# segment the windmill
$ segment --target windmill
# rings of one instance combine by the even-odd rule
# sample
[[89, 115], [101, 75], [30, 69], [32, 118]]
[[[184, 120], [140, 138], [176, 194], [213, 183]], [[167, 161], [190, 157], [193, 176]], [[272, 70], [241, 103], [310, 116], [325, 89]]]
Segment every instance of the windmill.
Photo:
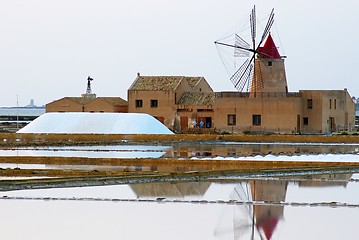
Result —
[[93, 81], [93, 77], [92, 79], [90, 76], [88, 76], [87, 81], [87, 85], [86, 94], [92, 94], [91, 85], [91, 81]]
[[[263, 88], [263, 82], [261, 78], [260, 70], [257, 69], [256, 63], [256, 55], [260, 57], [269, 58], [273, 57], [273, 56], [281, 58], [277, 50], [269, 33], [272, 26], [274, 22], [274, 9], [272, 9], [267, 21], [266, 25], [260, 38], [257, 44], [256, 39], [256, 27], [257, 23], [255, 5], [251, 11], [250, 18], [250, 26], [251, 44], [250, 44], [237, 34], [235, 34], [235, 41], [234, 45], [223, 42], [217, 41], [214, 43], [217, 45], [221, 45], [234, 48], [234, 57], [245, 57], [247, 58], [244, 62], [234, 73], [230, 78], [231, 81], [236, 89], [241, 92], [245, 91], [256, 92]], [[268, 47], [261, 47], [262, 43], [266, 40], [267, 37], [270, 38], [271, 42]], [[269, 46], [272, 49], [268, 49]]]
[[94, 93], [92, 93], [91, 85], [91, 81], [95, 80], [92, 77], [88, 76], [87, 79], [87, 85], [86, 92], [85, 94], [81, 94], [82, 97], [90, 99], [94, 99], [96, 98], [96, 94]]

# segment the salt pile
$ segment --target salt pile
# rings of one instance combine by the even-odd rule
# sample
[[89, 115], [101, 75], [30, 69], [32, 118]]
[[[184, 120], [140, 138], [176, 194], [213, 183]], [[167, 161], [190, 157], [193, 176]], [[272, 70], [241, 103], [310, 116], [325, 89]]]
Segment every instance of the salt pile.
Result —
[[37, 118], [26, 126], [18, 131], [17, 133], [64, 133], [75, 134], [79, 133], [88, 134], [173, 134], [169, 129], [156, 119], [148, 114], [136, 113], [99, 113], [68, 112], [64, 113], [46, 113]]

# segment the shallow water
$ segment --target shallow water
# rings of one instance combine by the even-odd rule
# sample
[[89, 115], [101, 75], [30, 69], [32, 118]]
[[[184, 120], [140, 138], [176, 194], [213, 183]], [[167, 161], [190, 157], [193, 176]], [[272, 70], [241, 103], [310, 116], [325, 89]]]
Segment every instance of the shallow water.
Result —
[[[253, 226], [245, 215], [245, 209], [235, 205], [197, 204], [178, 203], [172, 204], [137, 202], [93, 202], [59, 201], [45, 201], [1, 200], [0, 209], [2, 216], [0, 223], [2, 227], [2, 238], [7, 239], [174, 239], [277, 239], [282, 240], [289, 239], [293, 240], [312, 239], [357, 239], [359, 232], [356, 221], [359, 212], [357, 208], [340, 208], [318, 207], [310, 208], [286, 206], [283, 212], [283, 217], [277, 221], [271, 221], [268, 225]], [[259, 237], [259, 233], [265, 236], [264, 232], [271, 238]]]
[[[198, 182], [162, 182], [107, 186], [51, 189], [29, 190], [24, 190], [4, 192], [0, 192], [0, 197], [5, 195], [8, 197], [31, 197], [42, 198], [46, 197], [91, 198], [130, 199], [138, 199], [155, 200], [159, 197], [163, 197], [167, 200], [198, 200], [215, 201], [220, 200], [227, 201], [232, 200], [245, 201], [286, 202], [339, 202], [351, 204], [359, 204], [359, 199], [355, 196], [359, 190], [359, 174], [345, 173], [347, 174], [333, 174], [294, 176], [288, 178], [242, 179], [225, 178]], [[270, 199], [271, 195], [268, 193], [275, 193], [275, 195], [283, 197], [276, 199]], [[254, 196], [255, 190], [259, 191], [261, 198], [259, 199]]]
[[136, 145], [121, 145], [119, 146], [82, 146], [60, 147], [28, 147], [20, 148], [0, 149], [0, 156], [39, 156], [62, 157], [80, 157], [103, 158], [158, 158], [163, 156], [172, 148], [168, 146], [158, 146]]
[[[282, 179], [278, 178], [242, 180], [225, 179], [204, 182], [154, 183], [111, 186], [53, 189], [12, 191], [0, 193], [0, 203], [2, 235], [5, 239], [44, 239], [72, 239], [76, 238], [85, 239], [215, 239], [295, 239], [356, 239], [359, 233], [356, 222], [359, 211], [359, 201], [356, 195], [359, 189], [358, 174], [340, 174], [334, 175], [300, 176], [295, 179]], [[41, 235], [36, 231], [41, 225]]]
[[359, 144], [348, 144], [300, 143], [246, 143], [224, 142], [205, 142], [203, 143], [172, 143], [168, 145], [151, 145], [125, 144], [109, 146], [72, 146], [50, 147], [32, 147], [10, 148], [0, 149], [0, 156], [53, 156], [76, 157], [90, 157], [113, 158], [140, 158], [144, 157], [148, 158], [169, 157], [173, 158], [204, 157], [232, 157], [266, 155], [306, 155], [329, 154], [359, 154]]
[[[266, 239], [280, 240], [327, 239], [358, 239], [359, 233], [356, 221], [359, 214], [359, 173], [332, 174], [243, 179], [235, 176], [218, 178], [199, 182], [156, 182], [152, 183], [72, 188], [61, 188], [0, 192], [1, 233], [2, 239], [231, 239], [259, 240]], [[231, 143], [203, 144], [174, 144], [166, 146], [127, 145], [36, 148], [0, 149], [0, 156], [62, 156], [79, 157], [172, 157], [182, 159], [194, 158], [225, 159], [256, 159], [334, 161], [359, 161], [358, 145], [346, 144], [265, 144]], [[74, 168], [74, 166], [64, 166], [33, 164], [0, 164], [1, 168]], [[76, 166], [76, 167], [90, 169], [100, 166]]]

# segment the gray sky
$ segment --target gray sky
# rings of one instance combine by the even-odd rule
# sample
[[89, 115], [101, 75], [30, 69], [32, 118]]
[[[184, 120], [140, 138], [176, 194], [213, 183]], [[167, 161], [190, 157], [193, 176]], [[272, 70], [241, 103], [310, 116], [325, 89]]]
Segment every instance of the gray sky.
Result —
[[[289, 91], [297, 91], [301, 89], [339, 89], [348, 88], [349, 94], [359, 97], [359, 84], [357, 84], [357, 66], [359, 34], [358, 28], [359, 18], [359, 0], [328, 1], [310, 0], [295, 1], [273, 0], [246, 1], [242, 0], [120, 0], [1, 0], [0, 5], [0, 77], [1, 85], [0, 106], [16, 106], [17, 94], [20, 106], [29, 104], [30, 99], [34, 99], [36, 105], [41, 105], [66, 96], [79, 96], [85, 92], [88, 74], [95, 79], [92, 83], [93, 92], [100, 96], [119, 96], [127, 100], [127, 90], [136, 77], [137, 71], [144, 75], [171, 75], [204, 76], [215, 91], [234, 90], [213, 42], [223, 37], [237, 24], [247, 20], [254, 3], [256, 7], [258, 20], [267, 17], [272, 8], [275, 8], [275, 23], [272, 34], [281, 55], [286, 55], [286, 69]], [[258, 35], [262, 31], [258, 25]]]

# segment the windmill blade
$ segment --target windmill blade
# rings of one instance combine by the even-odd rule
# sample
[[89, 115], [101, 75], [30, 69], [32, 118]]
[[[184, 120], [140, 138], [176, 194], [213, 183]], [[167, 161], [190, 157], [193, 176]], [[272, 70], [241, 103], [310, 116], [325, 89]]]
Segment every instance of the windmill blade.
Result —
[[248, 50], [250, 46], [244, 39], [239, 36], [240, 35], [235, 34], [234, 57], [249, 57], [249, 52]]
[[257, 48], [258, 49], [263, 42], [267, 36], [274, 22], [274, 8], [273, 8], [268, 19], [266, 26], [264, 30], [260, 41]]
[[255, 46], [256, 30], [256, 15], [255, 6], [254, 6], [250, 15], [250, 21], [251, 33], [253, 48], [254, 50]]
[[252, 62], [253, 56], [251, 59], [247, 59], [241, 66], [232, 76], [230, 79], [234, 85], [234, 86], [237, 90], [241, 92], [245, 88], [246, 84], [248, 89], [248, 83], [250, 82], [252, 70], [253, 68]]

